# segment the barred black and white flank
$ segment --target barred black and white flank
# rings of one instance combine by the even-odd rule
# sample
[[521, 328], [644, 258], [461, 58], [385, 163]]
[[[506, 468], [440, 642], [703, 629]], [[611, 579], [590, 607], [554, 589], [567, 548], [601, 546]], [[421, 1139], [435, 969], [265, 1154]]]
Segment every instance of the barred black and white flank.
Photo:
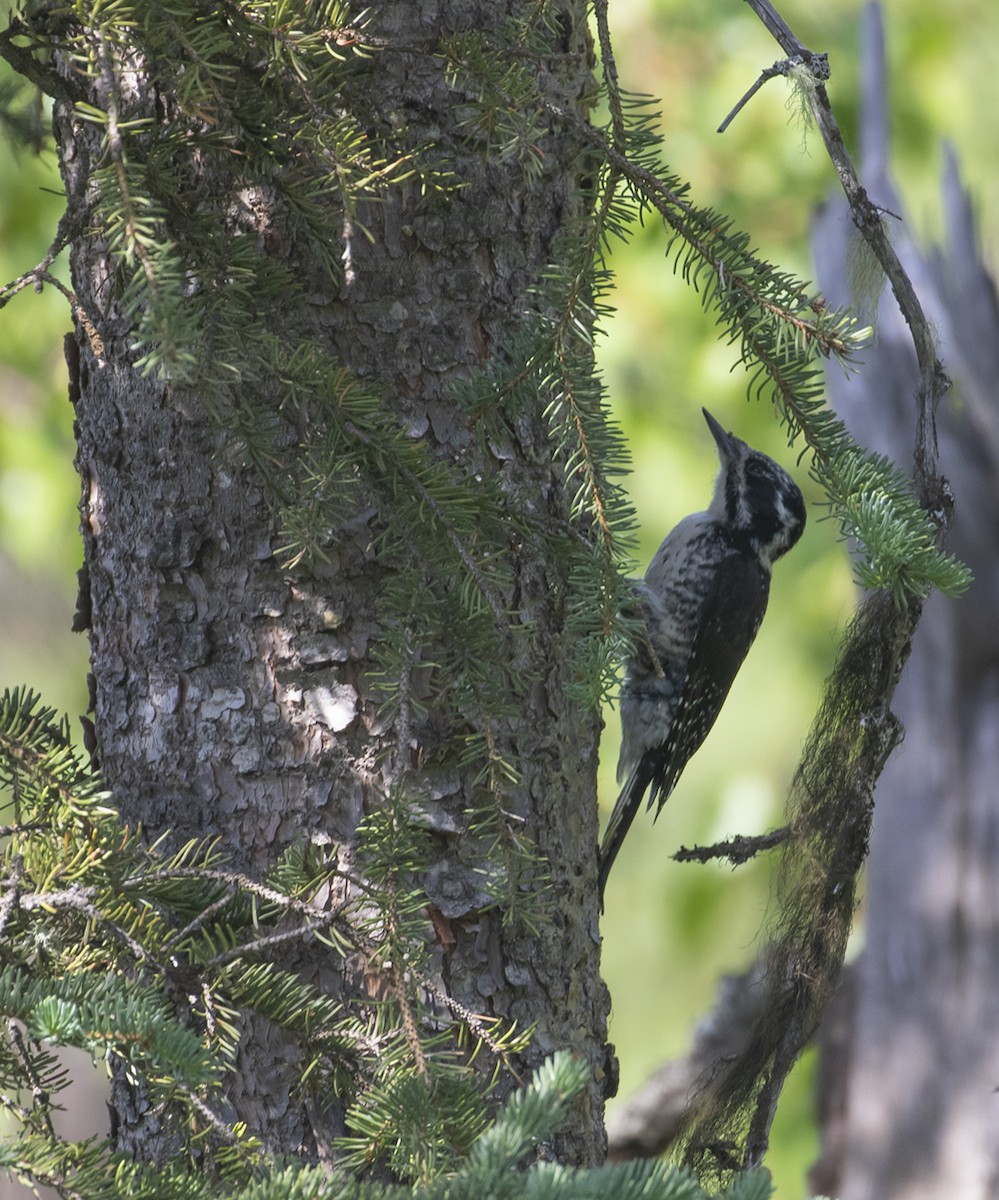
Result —
[[602, 842], [599, 870], [601, 902], [609, 870], [645, 795], [658, 816], [686, 764], [710, 730], [760, 626], [767, 605], [772, 564], [798, 542], [805, 525], [805, 505], [799, 488], [779, 465], [722, 428], [706, 410], [702, 410], [717, 445], [721, 466], [709, 510], [686, 517], [665, 538], [636, 591], [646, 632], [638, 641], [621, 693], [622, 744], [617, 779], [625, 781]]

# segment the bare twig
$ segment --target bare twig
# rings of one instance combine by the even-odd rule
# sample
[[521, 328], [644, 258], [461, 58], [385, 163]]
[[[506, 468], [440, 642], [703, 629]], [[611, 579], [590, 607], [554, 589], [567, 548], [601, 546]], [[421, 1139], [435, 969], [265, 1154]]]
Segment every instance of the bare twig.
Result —
[[762, 86], [767, 81], [778, 76], [786, 76], [791, 73], [794, 67], [801, 64], [786, 58], [776, 62], [770, 67], [763, 70], [758, 78], [729, 113], [718, 128], [717, 133], [724, 133], [733, 120]]
[[11, 913], [18, 905], [20, 894], [20, 887], [23, 868], [23, 858], [19, 855], [15, 855], [11, 863], [10, 872], [3, 895], [0, 899], [0, 939], [2, 939], [4, 930]]
[[44, 284], [52, 285], [67, 299], [77, 319], [87, 336], [96, 360], [100, 365], [104, 364], [105, 348], [94, 319], [86, 310], [82, 302], [74, 291], [50, 273], [49, 268], [74, 236], [79, 233], [83, 223], [83, 214], [71, 213], [68, 208], [59, 220], [55, 236], [45, 255], [37, 265], [0, 287], [0, 310], [14, 297], [30, 285], [39, 292]]
[[867, 195], [847, 150], [824, 83], [829, 76], [827, 55], [810, 52], [796, 37], [769, 0], [746, 0], [792, 62], [799, 82], [804, 88], [815, 120], [846, 197], [854, 224], [884, 271], [912, 336], [920, 377], [916, 390], [917, 422], [914, 452], [916, 492], [930, 517], [942, 531], [951, 507], [946, 482], [939, 475], [936, 418], [937, 406], [950, 385], [936, 351], [932, 330], [911, 282], [886, 232], [883, 212]]
[[800, 42], [769, 0], [747, 0], [767, 29], [785, 52], [789, 59], [795, 59], [808, 64], [814, 59], [827, 60], [827, 55], [814, 55]]
[[258, 954], [273, 947], [291, 942], [305, 942], [313, 932], [324, 927], [327, 922], [312, 921], [296, 927], [260, 937], [231, 947], [208, 959], [205, 965], [209, 967], [218, 967], [237, 960], [251, 954]]
[[672, 856], [675, 861], [705, 863], [715, 859], [726, 858], [735, 866], [742, 865], [760, 853], [774, 848], [785, 842], [791, 835], [790, 827], [784, 826], [764, 834], [756, 836], [738, 835], [730, 839], [708, 846], [682, 847]]
[[787, 60], [781, 60], [769, 68], [765, 68], [757, 79], [741, 98], [724, 119], [717, 129], [718, 134], [724, 133], [733, 120], [768, 79], [787, 74], [788, 65]]
[[24, 1125], [31, 1117], [31, 1111], [19, 1103], [14, 1097], [4, 1093], [0, 1093], [0, 1106]]
[[175, 948], [184, 940], [197, 932], [217, 913], [232, 903], [237, 893], [235, 885], [230, 885], [218, 899], [204, 908], [185, 926], [171, 935], [164, 948], [167, 954], [172, 954]]
[[35, 272], [38, 282], [48, 283], [59, 291], [69, 303], [79, 323], [86, 335], [97, 363], [101, 366], [105, 365], [105, 346], [93, 320], [74, 291], [48, 272]]
[[[239, 1145], [239, 1136], [233, 1127], [221, 1117], [192, 1089], [181, 1082], [175, 1080], [172, 1085], [188, 1102], [191, 1106], [227, 1145]], [[263, 1139], [265, 1145], [269, 1145], [268, 1139]], [[275, 1149], [271, 1148], [272, 1154]]]
[[71, 105], [86, 98], [83, 91], [75, 85], [71, 79], [44, 65], [34, 56], [29, 48], [17, 45], [14, 38], [31, 36], [31, 31], [19, 17], [13, 15], [7, 28], [0, 32], [0, 56], [20, 75], [36, 86], [44, 93], [54, 99]]
[[93, 903], [96, 888], [73, 885], [68, 888], [58, 891], [22, 895], [19, 901], [20, 907], [27, 912], [39, 908], [60, 908], [76, 910], [92, 921], [103, 926], [125, 944], [139, 963], [149, 961], [152, 957], [142, 944], [120, 925], [112, 920]]

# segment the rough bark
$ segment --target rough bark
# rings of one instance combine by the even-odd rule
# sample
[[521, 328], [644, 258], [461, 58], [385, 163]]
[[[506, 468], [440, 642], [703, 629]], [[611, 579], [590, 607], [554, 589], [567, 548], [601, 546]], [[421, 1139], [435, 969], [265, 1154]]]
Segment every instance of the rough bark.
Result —
[[[180, 392], [136, 373], [101, 242], [80, 236], [72, 245], [73, 284], [89, 310], [100, 315], [106, 362], [99, 366], [87, 337], [77, 333], [76, 417], [92, 660], [94, 721], [99, 760], [126, 820], [175, 840], [218, 835], [235, 866], [257, 876], [298, 838], [336, 845], [351, 872], [357, 823], [379, 800], [399, 732], [378, 723], [370, 694], [371, 649], [380, 632], [371, 617], [385, 570], [373, 545], [380, 518], [377, 503], [354, 526], [337, 531], [327, 563], [309, 572], [282, 570], [271, 509], [255, 475], [228, 451], [199, 396]], [[502, 472], [513, 510], [563, 522], [568, 510], [543, 418], [544, 396], [519, 424], [515, 444], [490, 452], [448, 398], [449, 386], [508, 345], [565, 221], [582, 206], [574, 147], [556, 133], [548, 140], [541, 177], [529, 184], [517, 165], [490, 161], [464, 148], [455, 124], [461, 97], [450, 90], [433, 47], [454, 30], [497, 27], [514, 4], [404, 0], [376, 7], [374, 32], [386, 47], [357, 81], [355, 100], [377, 122], [408, 122], [414, 142], [436, 140], [461, 165], [463, 187], [448, 199], [420, 203], [415, 191], [399, 188], [362, 216], [375, 238], [353, 238], [353, 279], [338, 290], [316, 276], [308, 322], [357, 376], [377, 376], [401, 423], [468, 476]], [[502, 600], [523, 625], [516, 666], [526, 683], [522, 707], [498, 733], [522, 770], [506, 802], [552, 867], [549, 919], [537, 934], [503, 924], [503, 912], [456, 906], [437, 954], [442, 984], [463, 1006], [537, 1027], [526, 1069], [557, 1047], [571, 1046], [595, 1065], [594, 1083], [566, 1141], [566, 1157], [588, 1163], [602, 1154], [601, 1101], [606, 992], [599, 979], [594, 879], [596, 723], [568, 699], [563, 603], [567, 584], [537, 545], [510, 542], [515, 586]], [[287, 1100], [294, 1054], [250, 1020], [231, 1099], [234, 1113], [277, 1147], [319, 1153], [342, 1124], [335, 1098], [328, 1113], [309, 1112]], [[474, 770], [450, 765], [412, 773], [437, 830], [443, 881], [460, 878], [461, 814]], [[98, 133], [59, 103], [56, 130], [70, 202], [81, 212], [98, 155]], [[578, 104], [589, 73], [582, 6], [566, 4], [563, 60], [551, 80], [559, 105]], [[303, 956], [300, 965], [336, 994], [364, 996], [363, 966], [324, 954]], [[118, 1092], [118, 1144], [149, 1155], [154, 1126], [142, 1121], [141, 1100]], [[407, 731], [411, 763], [434, 758], [433, 713]], [[269, 227], [266, 213], [260, 233], [272, 252], [310, 271], [298, 248]], [[149, 109], [148, 80], [136, 72], [134, 106]], [[330, 212], [331, 238], [341, 235], [343, 214]], [[211, 185], [222, 195], [233, 181], [214, 179]]]
[[[999, 820], [995, 781], [999, 775], [999, 646], [995, 616], [999, 602], [999, 537], [994, 500], [999, 482], [999, 412], [995, 400], [999, 312], [994, 284], [981, 262], [970, 208], [950, 159], [944, 185], [947, 246], [929, 256], [920, 255], [901, 226], [894, 231], [906, 263], [939, 334], [941, 354], [955, 387], [940, 415], [941, 463], [956, 498], [951, 547], [976, 573], [970, 593], [956, 601], [933, 595], [927, 604], [894, 705], [907, 733], [903, 745], [888, 763], [877, 792], [867, 891], [864, 950], [841, 1001], [836, 1038], [827, 1038], [823, 1076], [838, 1102], [827, 1112], [822, 1159], [812, 1176], [814, 1188], [850, 1200], [994, 1196], [999, 1182], [995, 1087], [999, 1072]], [[863, 373], [853, 380], [829, 379], [834, 402], [859, 440], [903, 462], [911, 455], [914, 360], [906, 330], [892, 302], [882, 298], [877, 314], [878, 344], [867, 354]], [[904, 211], [888, 177], [884, 69], [879, 27], [872, 22], [865, 32], [864, 174], [871, 196], [893, 213]], [[815, 239], [821, 286], [833, 304], [847, 297], [841, 265], [849, 260], [843, 215], [835, 206], [820, 220]]]

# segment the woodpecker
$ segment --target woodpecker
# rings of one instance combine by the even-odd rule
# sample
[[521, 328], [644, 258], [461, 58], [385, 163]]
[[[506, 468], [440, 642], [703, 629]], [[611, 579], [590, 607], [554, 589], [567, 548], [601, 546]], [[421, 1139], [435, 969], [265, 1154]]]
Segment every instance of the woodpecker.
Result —
[[716, 444], [721, 465], [708, 511], [686, 516], [664, 539], [636, 590], [637, 610], [643, 622], [620, 695], [622, 742], [617, 774], [623, 786], [606, 830], [600, 851], [599, 874], [601, 905], [608, 873], [645, 794], [658, 815], [687, 763], [710, 730], [760, 626], [767, 605], [772, 564], [797, 543], [806, 521], [804, 500], [794, 480], [775, 462], [725, 430], [706, 409], [701, 409]]

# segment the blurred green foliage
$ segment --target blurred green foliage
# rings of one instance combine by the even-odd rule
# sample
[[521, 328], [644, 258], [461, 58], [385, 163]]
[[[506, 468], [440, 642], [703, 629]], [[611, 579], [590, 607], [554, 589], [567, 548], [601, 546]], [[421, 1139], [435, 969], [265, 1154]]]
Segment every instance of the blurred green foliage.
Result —
[[[6, 685], [30, 680], [56, 708], [81, 714], [85, 706], [86, 641], [70, 631], [76, 596], [75, 573], [82, 559], [78, 527], [79, 480], [73, 465], [72, 413], [68, 400], [61, 338], [72, 326], [67, 303], [52, 287], [38, 293], [27, 287], [0, 312], [0, 677]], [[0, 146], [0, 282], [7, 283], [35, 265], [45, 255], [63, 208], [57, 161], [51, 145], [36, 155], [28, 146], [16, 145], [4, 130]], [[27, 89], [13, 98], [15, 111], [33, 114], [35, 100]], [[0, 63], [0, 89], [8, 100], [12, 76], [5, 64]], [[65, 279], [65, 259], [57, 261], [54, 272]]]
[[[770, 885], [768, 862], [737, 870], [674, 864], [668, 856], [679, 847], [738, 833], [756, 833], [779, 822], [782, 798], [854, 595], [843, 549], [815, 503], [820, 500], [766, 409], [745, 403], [745, 377], [732, 373], [733, 349], [718, 344], [710, 317], [665, 263], [663, 229], [652, 219], [615, 255], [617, 316], [599, 341], [601, 366], [634, 454], [632, 493], [641, 522], [640, 568], [675, 521], [707, 502], [716, 465], [712, 441], [698, 411], [703, 403], [729, 428], [792, 468], [812, 502], [805, 540], [777, 568], [768, 617], [717, 725], [656, 825], [638, 824], [611, 876], [603, 925], [605, 974], [614, 996], [611, 1035], [621, 1058], [622, 1096], [628, 1095], [663, 1058], [684, 1052], [694, 1023], [709, 1009], [720, 973], [745, 967], [759, 942]], [[783, 80], [768, 82], [721, 137], [714, 130], [762, 69], [779, 58], [779, 50], [742, 0], [631, 0], [611, 8], [622, 85], [661, 97], [668, 163], [693, 184], [693, 199], [731, 213], [763, 254], [807, 278], [812, 275], [807, 242], [810, 215], [836, 182], [819, 140], [796, 121]], [[0, 314], [0, 683], [30, 682], [58, 709], [83, 711], [86, 640], [69, 632], [80, 554], [72, 431], [60, 342], [71, 321], [64, 300], [49, 288], [38, 296], [28, 288]], [[939, 229], [938, 183], [942, 139], [953, 140], [981, 213], [986, 254], [999, 229], [996, 182], [999, 165], [999, 8], [990, 0], [955, 0], [945, 7], [916, 0], [892, 0], [886, 12], [896, 173], [916, 233], [933, 236]], [[13, 279], [43, 257], [61, 210], [58, 171], [51, 149], [38, 156], [0, 142], [0, 279]], [[818, 6], [807, 0], [787, 0], [778, 7], [804, 44], [831, 55], [830, 94], [849, 142], [854, 132], [858, 97], [858, 0]], [[770, 1163], [783, 1198], [805, 1196], [804, 1172], [815, 1151], [807, 1061], [784, 1094]], [[616, 793], [617, 714], [609, 710], [601, 764], [601, 795], [608, 812]]]

